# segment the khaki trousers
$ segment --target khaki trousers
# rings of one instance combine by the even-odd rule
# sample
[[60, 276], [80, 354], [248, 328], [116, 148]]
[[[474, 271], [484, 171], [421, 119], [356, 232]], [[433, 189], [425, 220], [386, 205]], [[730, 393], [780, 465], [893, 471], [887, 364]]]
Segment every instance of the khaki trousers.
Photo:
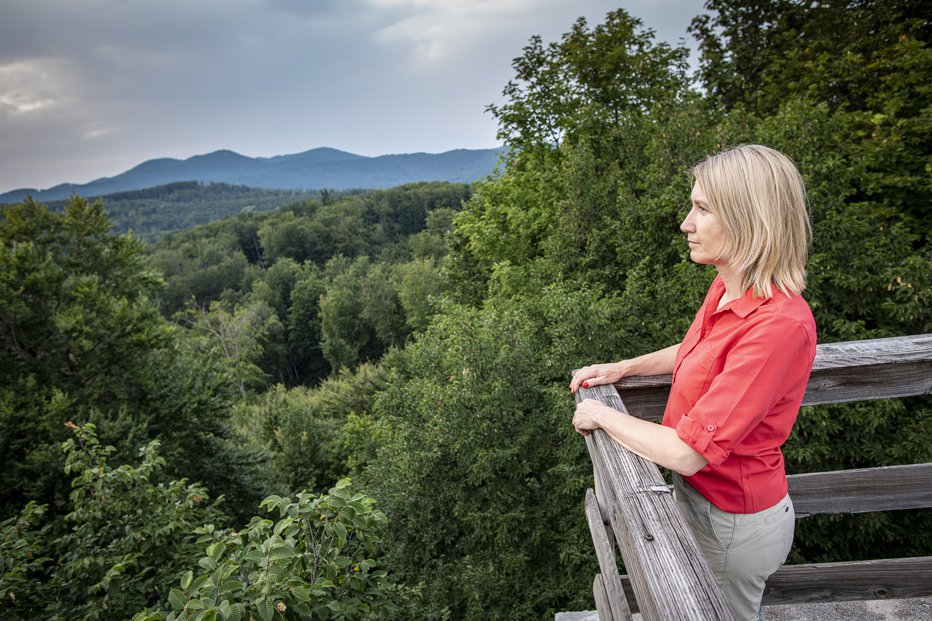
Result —
[[683, 480], [681, 476], [674, 473], [674, 492], [679, 509], [690, 526], [698, 543], [738, 621], [752, 621], [763, 618], [760, 603], [766, 579], [784, 563], [792, 546], [795, 524], [795, 514], [791, 500], [788, 495], [772, 507], [753, 514], [733, 514], [719, 509]]

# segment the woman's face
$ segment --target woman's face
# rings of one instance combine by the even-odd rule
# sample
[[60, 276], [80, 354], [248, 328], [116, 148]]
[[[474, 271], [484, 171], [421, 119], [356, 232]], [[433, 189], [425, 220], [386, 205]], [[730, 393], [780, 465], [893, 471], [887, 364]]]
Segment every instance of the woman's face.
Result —
[[726, 262], [720, 256], [725, 241], [724, 230], [718, 218], [712, 209], [704, 193], [696, 182], [691, 193], [691, 210], [679, 228], [687, 235], [691, 260], [700, 264], [722, 264]]

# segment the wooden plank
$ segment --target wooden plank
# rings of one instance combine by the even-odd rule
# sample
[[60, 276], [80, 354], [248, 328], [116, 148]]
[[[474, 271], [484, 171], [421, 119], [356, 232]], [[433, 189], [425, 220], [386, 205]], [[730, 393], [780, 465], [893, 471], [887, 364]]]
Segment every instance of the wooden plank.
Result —
[[[586, 494], [585, 503], [586, 514], [600, 569], [602, 588], [605, 593], [608, 607], [604, 609], [611, 615], [607, 618], [628, 621], [632, 618], [621, 582], [617, 564], [612, 544], [607, 533], [598, 502], [592, 489], [588, 489]], [[602, 608], [599, 608], [601, 617]]]
[[[932, 333], [890, 338], [823, 344], [818, 345], [813, 370], [802, 405], [814, 405], [910, 396], [932, 393]], [[671, 375], [625, 378], [615, 385], [632, 415], [651, 420], [659, 420], [663, 415], [672, 379]]]
[[891, 364], [927, 361], [932, 360], [932, 334], [920, 334], [883, 338], [818, 344], [814, 370], [824, 370], [833, 368], [866, 367]]
[[890, 362], [884, 364], [814, 369], [810, 378], [802, 405], [816, 405], [901, 397], [932, 393], [932, 360], [912, 362]]
[[763, 598], [763, 605], [778, 605], [816, 602], [906, 598], [932, 595], [932, 557], [922, 557], [851, 562], [793, 565], [784, 566], [768, 579]]
[[[593, 581], [593, 594], [598, 614], [599, 621], [616, 621], [611, 611], [612, 609], [604, 584], [601, 574], [597, 573]], [[624, 619], [620, 619], [617, 621], [631, 621], [631, 616]]]
[[855, 513], [922, 508], [932, 508], [932, 463], [918, 464], [791, 475], [787, 477], [789, 489], [798, 518], [814, 514], [837, 513]]
[[[784, 566], [771, 576], [767, 583], [763, 597], [764, 606], [847, 601], [924, 597], [932, 595], [932, 557], [909, 558], [831, 563], [788, 565]], [[630, 577], [624, 574], [620, 577], [623, 588], [630, 588]], [[628, 603], [632, 613], [637, 613], [636, 601], [632, 599]]]
[[[723, 595], [698, 547], [688, 526], [682, 518], [656, 465], [635, 455], [622, 447], [602, 430], [595, 430], [586, 439], [592, 461], [608, 497], [609, 518], [643, 618], [647, 621], [704, 620], [734, 619], [732, 613]], [[588, 398], [597, 399], [622, 412], [625, 407], [613, 386], [599, 386], [589, 389], [582, 389], [576, 393], [577, 400]]]

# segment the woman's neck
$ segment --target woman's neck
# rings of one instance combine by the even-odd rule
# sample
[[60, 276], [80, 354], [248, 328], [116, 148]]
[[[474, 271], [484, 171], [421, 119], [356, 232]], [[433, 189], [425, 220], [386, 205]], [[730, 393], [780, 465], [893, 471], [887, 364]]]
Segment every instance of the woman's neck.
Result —
[[739, 271], [734, 270], [727, 264], [719, 264], [716, 268], [725, 286], [725, 291], [719, 303], [718, 308], [722, 308], [726, 304], [743, 296], [745, 292], [742, 286], [742, 275]]

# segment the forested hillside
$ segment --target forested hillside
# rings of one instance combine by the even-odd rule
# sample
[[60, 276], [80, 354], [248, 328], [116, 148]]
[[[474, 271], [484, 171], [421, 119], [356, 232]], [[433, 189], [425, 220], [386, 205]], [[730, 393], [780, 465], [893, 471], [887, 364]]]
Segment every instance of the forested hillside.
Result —
[[[131, 231], [142, 240], [154, 241], [167, 234], [216, 220], [233, 216], [242, 212], [267, 211], [310, 197], [318, 197], [322, 194], [317, 191], [273, 190], [235, 186], [219, 183], [204, 184], [191, 181], [174, 183], [144, 189], [110, 194], [104, 197], [105, 208], [116, 232], [123, 233]], [[52, 210], [62, 210], [67, 203], [67, 199], [47, 203]]]
[[[0, 589], [4, 618], [268, 619], [349, 618], [542, 619], [557, 610], [590, 608], [594, 557], [581, 504], [592, 473], [583, 442], [571, 429], [570, 368], [635, 355], [677, 342], [690, 322], [714, 273], [691, 263], [679, 224], [688, 209], [689, 167], [706, 154], [743, 141], [770, 144], [794, 157], [808, 185], [814, 232], [807, 291], [822, 342], [932, 332], [931, 54], [928, 9], [918, 1], [875, 2], [710, 0], [691, 28], [702, 54], [696, 81], [688, 74], [687, 49], [660, 43], [636, 18], [619, 9], [594, 26], [579, 20], [558, 42], [530, 39], [499, 104], [490, 107], [510, 152], [499, 174], [472, 186], [422, 183], [363, 195], [304, 199], [271, 213], [247, 213], [173, 234], [150, 246], [112, 232], [102, 205], [74, 199], [60, 213], [29, 202], [0, 211], [0, 306], [5, 364], [0, 372], [0, 427], [4, 521], [0, 527]], [[784, 453], [790, 473], [932, 461], [932, 401], [925, 397], [803, 409]], [[932, 515], [904, 511], [799, 521], [791, 562], [932, 555]]]

